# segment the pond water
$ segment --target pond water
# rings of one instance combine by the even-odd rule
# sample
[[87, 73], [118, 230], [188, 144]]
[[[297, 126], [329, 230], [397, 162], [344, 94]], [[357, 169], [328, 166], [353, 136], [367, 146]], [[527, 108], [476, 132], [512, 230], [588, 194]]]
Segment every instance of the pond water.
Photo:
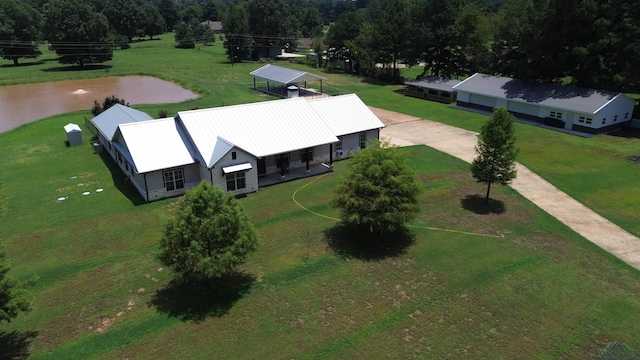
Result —
[[[63, 81], [18, 85], [0, 86], [0, 133], [4, 132], [22, 125], [48, 116], [80, 110], [91, 110], [94, 100], [102, 103], [105, 97], [114, 95], [124, 100], [130, 104], [147, 104], [174, 103], [196, 98], [198, 95], [174, 83], [149, 76], [127, 76]], [[153, 117], [157, 114], [149, 114]]]

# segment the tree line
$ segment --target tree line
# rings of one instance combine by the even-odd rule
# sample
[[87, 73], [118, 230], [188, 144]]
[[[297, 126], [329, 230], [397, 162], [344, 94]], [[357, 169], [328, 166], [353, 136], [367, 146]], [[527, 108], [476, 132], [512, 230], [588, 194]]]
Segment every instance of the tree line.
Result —
[[[388, 77], [398, 78], [397, 64], [424, 64], [424, 74], [448, 77], [463, 77], [478, 72], [514, 77], [532, 81], [572, 83], [579, 86], [614, 90], [632, 90], [638, 88], [640, 72], [635, 63], [640, 53], [640, 10], [633, 1], [553, 0], [507, 0], [493, 12], [477, 3], [460, 0], [372, 0], [366, 9], [342, 14], [330, 28], [323, 40], [329, 62], [339, 60], [355, 64], [353, 70], [363, 75], [374, 76], [386, 71]], [[375, 65], [381, 63], [390, 65], [388, 70], [380, 70]]]
[[201, 25], [204, 20], [223, 21], [227, 54], [232, 62], [263, 56], [266, 50], [272, 48], [294, 48], [299, 37], [311, 37], [321, 66], [340, 65], [341, 69], [368, 76], [400, 81], [398, 65], [424, 65], [424, 75], [464, 77], [475, 72], [482, 72], [534, 81], [571, 83], [579, 86], [614, 90], [633, 91], [639, 87], [640, 69], [634, 62], [640, 54], [640, 8], [629, 0], [304, 0], [3, 0], [0, 4], [0, 55], [18, 64], [20, 58], [34, 58], [40, 55], [38, 44], [45, 40], [57, 53], [61, 63], [81, 65], [106, 61], [112, 58], [114, 48], [126, 48], [135, 37], [153, 37], [166, 31], [174, 31], [179, 47], [192, 47], [196, 42], [213, 43], [216, 38], [208, 27]]

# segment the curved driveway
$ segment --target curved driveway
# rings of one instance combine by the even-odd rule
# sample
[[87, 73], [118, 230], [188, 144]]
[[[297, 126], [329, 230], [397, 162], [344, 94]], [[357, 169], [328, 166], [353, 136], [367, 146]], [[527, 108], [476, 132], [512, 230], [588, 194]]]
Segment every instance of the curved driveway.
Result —
[[[596, 213], [558, 189], [522, 165], [517, 163], [517, 177], [510, 186], [516, 190], [539, 207], [587, 239], [634, 267], [640, 270], [640, 239], [624, 230]], [[423, 144], [461, 159], [470, 163], [475, 156], [475, 146], [477, 142], [477, 133], [443, 124], [385, 110], [369, 107], [386, 126], [381, 132], [381, 138], [388, 138], [394, 145], [405, 146]]]

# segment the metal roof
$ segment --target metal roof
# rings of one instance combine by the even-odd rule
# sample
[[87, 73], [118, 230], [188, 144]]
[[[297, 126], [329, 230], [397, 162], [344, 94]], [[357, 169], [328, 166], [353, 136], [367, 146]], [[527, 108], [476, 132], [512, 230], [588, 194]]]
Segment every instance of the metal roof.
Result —
[[70, 123], [64, 126], [65, 133], [77, 132], [81, 132], [81, 129], [78, 124]]
[[128, 149], [129, 156], [118, 147], [117, 148], [128, 158], [135, 170], [139, 173], [143, 173], [180, 166], [188, 164], [194, 163], [195, 161], [187, 145], [188, 143], [177, 129], [175, 118], [164, 118], [155, 120], [122, 124], [118, 128], [116, 138], [120, 139], [119, 134], [124, 141], [122, 145]]
[[309, 105], [323, 120], [325, 124], [329, 127], [335, 136], [341, 136], [384, 127], [384, 125], [362, 101], [356, 94], [349, 94], [338, 96], [321, 98], [313, 100], [308, 100]]
[[116, 104], [111, 107], [92, 119], [91, 121], [100, 132], [109, 140], [113, 140], [113, 137], [119, 125], [134, 122], [152, 120], [153, 118], [149, 115], [143, 112], [120, 104]]
[[260, 68], [251, 72], [250, 74], [257, 78], [282, 84], [293, 84], [321, 80], [326, 80], [326, 78], [306, 72], [299, 71], [270, 64], [268, 64]]
[[304, 98], [295, 98], [207, 109], [179, 112], [176, 117], [185, 127], [202, 159], [209, 159], [208, 167], [213, 167], [219, 158], [212, 156], [221, 139], [238, 147], [257, 157], [263, 157], [325, 144], [337, 142], [337, 138], [330, 129]]
[[551, 108], [561, 109], [583, 113], [594, 114], [616, 97], [622, 94], [619, 93], [547, 83], [543, 84], [537, 84], [507, 77], [501, 77], [477, 73], [455, 86], [453, 90], [468, 92], [474, 94], [489, 96], [502, 99], [539, 105]]
[[411, 85], [416, 86], [422, 88], [427, 88], [439, 90], [444, 91], [454, 91], [453, 87], [461, 82], [461, 80], [438, 77], [432, 76], [428, 76], [414, 81], [406, 82], [405, 81], [405, 85]]

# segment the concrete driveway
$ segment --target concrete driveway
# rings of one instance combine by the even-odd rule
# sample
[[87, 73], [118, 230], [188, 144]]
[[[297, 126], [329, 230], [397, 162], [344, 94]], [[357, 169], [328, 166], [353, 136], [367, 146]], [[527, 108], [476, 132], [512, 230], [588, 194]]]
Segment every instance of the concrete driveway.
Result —
[[[558, 189], [522, 165], [516, 164], [518, 175], [510, 186], [539, 207], [587, 239], [634, 267], [640, 270], [640, 239], [624, 230], [596, 213]], [[404, 146], [423, 144], [466, 161], [470, 163], [476, 155], [475, 148], [477, 141], [477, 133], [431, 121], [389, 111], [370, 107], [370, 108], [386, 126], [381, 132], [381, 137], [388, 139], [395, 145]]]

